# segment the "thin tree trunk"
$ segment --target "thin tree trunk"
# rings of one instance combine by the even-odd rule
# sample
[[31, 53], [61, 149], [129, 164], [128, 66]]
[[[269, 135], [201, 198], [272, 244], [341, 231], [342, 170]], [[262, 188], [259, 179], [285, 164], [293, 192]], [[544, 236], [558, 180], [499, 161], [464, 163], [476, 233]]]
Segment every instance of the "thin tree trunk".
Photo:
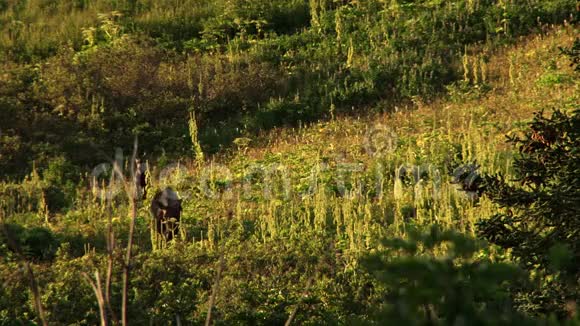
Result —
[[30, 285], [33, 295], [36, 309], [40, 319], [43, 326], [48, 326], [47, 319], [46, 321], [45, 314], [41, 302], [40, 297], [40, 293], [39, 289], [33, 270], [28, 261], [25, 261], [25, 265], [30, 282]]
[[130, 272], [130, 268], [132, 248], [134, 232], [134, 228], [136, 216], [136, 203], [133, 203], [129, 233], [129, 237], [127, 247], [127, 249], [123, 271], [123, 283], [122, 306], [122, 325], [125, 326], [127, 325], [127, 311], [128, 293]]
[[[128, 302], [128, 295], [130, 275], [132, 249], [134, 233], [135, 222], [137, 214], [137, 201], [136, 188], [133, 181], [135, 177], [135, 163], [138, 146], [138, 141], [136, 136], [134, 143], [133, 154], [130, 162], [131, 170], [131, 181], [127, 183], [124, 179], [125, 190], [129, 198], [131, 205], [131, 217], [129, 230], [128, 241], [125, 260], [123, 268], [123, 281], [122, 304], [122, 325], [127, 326]], [[121, 167], [117, 167], [121, 177], [122, 177]]]
[[105, 285], [105, 299], [106, 307], [111, 317], [113, 325], [118, 325], [119, 321], [111, 305], [111, 288], [113, 268], [115, 243], [114, 234], [112, 226], [112, 211], [110, 211], [108, 215], [107, 246], [108, 255], [107, 268], [106, 278]]
[[38, 285], [32, 267], [22, 252], [21, 248], [18, 244], [13, 238], [7, 228], [4, 222], [4, 217], [2, 211], [0, 211], [0, 225], [3, 232], [7, 241], [9, 246], [15, 251], [19, 259], [23, 263], [29, 280], [29, 284], [33, 297], [35, 309], [41, 322], [43, 326], [47, 326], [48, 325], [42, 305], [40, 298], [40, 293]]

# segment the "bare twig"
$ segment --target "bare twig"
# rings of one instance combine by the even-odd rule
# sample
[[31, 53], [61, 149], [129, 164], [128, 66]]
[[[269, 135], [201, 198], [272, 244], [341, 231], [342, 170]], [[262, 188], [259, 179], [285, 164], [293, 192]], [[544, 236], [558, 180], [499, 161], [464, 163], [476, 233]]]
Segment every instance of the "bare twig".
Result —
[[[285, 323], [285, 326], [290, 326], [295, 318], [297, 314], [302, 303], [302, 298], [295, 306], [293, 310]], [[302, 295], [303, 298], [306, 297], [309, 290], [313, 282], [313, 278], [310, 278]]]
[[224, 261], [223, 254], [221, 254], [219, 259], [219, 263], [215, 281], [213, 286], [212, 288], [212, 292], [209, 300], [209, 304], [208, 311], [206, 319], [205, 326], [207, 326], [211, 325], [212, 313], [213, 308], [219, 289], [219, 285], [221, 277], [221, 274], [223, 270], [224, 266]]
[[98, 270], [95, 270], [95, 280], [91, 279], [89, 275], [84, 272], [83, 271], [82, 275], [92, 288], [95, 293], [99, 307], [101, 326], [108, 326], [107, 320], [107, 316], [105, 308], [106, 305], [101, 286], [101, 282]]

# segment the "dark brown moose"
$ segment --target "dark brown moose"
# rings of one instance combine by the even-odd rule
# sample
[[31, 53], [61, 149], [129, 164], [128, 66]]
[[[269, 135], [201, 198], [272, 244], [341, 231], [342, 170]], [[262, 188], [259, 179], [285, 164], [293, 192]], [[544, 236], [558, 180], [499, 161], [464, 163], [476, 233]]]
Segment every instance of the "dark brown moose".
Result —
[[152, 200], [150, 210], [155, 221], [154, 226], [159, 234], [163, 236], [165, 240], [170, 241], [177, 235], [179, 234], [179, 229], [180, 217], [182, 209], [181, 204], [181, 200], [176, 192], [168, 186], [156, 193]]

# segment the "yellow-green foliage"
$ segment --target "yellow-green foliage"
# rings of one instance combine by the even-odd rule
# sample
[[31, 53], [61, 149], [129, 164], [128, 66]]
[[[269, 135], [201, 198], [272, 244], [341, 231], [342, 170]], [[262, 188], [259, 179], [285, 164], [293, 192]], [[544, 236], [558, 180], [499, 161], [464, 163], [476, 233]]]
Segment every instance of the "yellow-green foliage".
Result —
[[[504, 172], [509, 178], [513, 152], [504, 142], [506, 134], [517, 132], [536, 110], [549, 107], [574, 108], [579, 104], [579, 84], [565, 58], [558, 57], [558, 46], [569, 45], [577, 33], [574, 27], [557, 27], [546, 34], [526, 37], [515, 46], [492, 50], [474, 48], [454, 55], [463, 62], [465, 83], [450, 85], [448, 97], [429, 100], [414, 95], [403, 101], [382, 100], [373, 104], [374, 112], [389, 112], [358, 117], [338, 116], [334, 119], [237, 138], [238, 150], [223, 151], [202, 160], [196, 116], [184, 116], [188, 130], [170, 135], [185, 135], [187, 146], [194, 145], [195, 159], [183, 159], [173, 166], [160, 159], [150, 165], [149, 191], [172, 185], [184, 200], [181, 221], [181, 240], [159, 245], [148, 229], [150, 196], [139, 206], [135, 240], [136, 259], [132, 267], [131, 318], [137, 324], [173, 323], [178, 317], [195, 325], [203, 322], [212, 287], [219, 283], [219, 294], [215, 302], [216, 319], [233, 324], [283, 324], [296, 308], [299, 312], [297, 323], [348, 323], [352, 315], [367, 316], [368, 308], [381, 305], [382, 290], [359, 266], [361, 255], [381, 249], [380, 238], [408, 236], [410, 229], [421, 229], [433, 224], [473, 236], [477, 220], [491, 215], [497, 210], [485, 196], [474, 201], [450, 182], [454, 163], [478, 162], [483, 173]], [[159, 79], [179, 86], [173, 90], [198, 90], [206, 106], [226, 107], [232, 102], [243, 106], [249, 93], [262, 100], [260, 89], [253, 89], [255, 80], [275, 81], [279, 71], [240, 54], [191, 57], [181, 63], [158, 63], [156, 49], [140, 45], [137, 40], [122, 39], [92, 54], [68, 53], [81, 61], [125, 60], [128, 53], [151, 65], [128, 64], [122, 75], [105, 65], [94, 71], [103, 89], [129, 102], [157, 87]], [[110, 217], [118, 245], [126, 243], [128, 220], [127, 198], [121, 194], [112, 200], [96, 199], [86, 187], [80, 187], [70, 211], [57, 213], [49, 221], [39, 216], [44, 213], [28, 202], [11, 199], [9, 191], [2, 207], [13, 221], [26, 218], [26, 211], [62, 234], [80, 234], [80, 238], [67, 238], [68, 243], [88, 243], [83, 257], [69, 257], [67, 246], [63, 246], [52, 266], [43, 266], [40, 282], [50, 319], [58, 323], [96, 323], [95, 305], [77, 275], [90, 268], [104, 270], [106, 251], [102, 241]], [[328, 19], [327, 1], [311, 1], [311, 21], [323, 31], [329, 20], [341, 39], [337, 74], [371, 65], [374, 51], [359, 48], [358, 37], [343, 20]], [[82, 94], [74, 92], [76, 83], [63, 84], [57, 79], [49, 86], [77, 94], [70, 99], [47, 98], [63, 116], [75, 114], [75, 100], [82, 101]], [[272, 99], [256, 111], [267, 117], [269, 110], [288, 110], [290, 115], [303, 104], [303, 94], [295, 94], [287, 107]], [[402, 70], [400, 83], [420, 88], [429, 77], [429, 70]], [[132, 113], [97, 105], [95, 116], [86, 115], [87, 126], [105, 124], [110, 115]], [[162, 115], [174, 112], [147, 102], [168, 95], [162, 92], [136, 100], [135, 105]], [[10, 308], [0, 297], [0, 319], [23, 320], [31, 311]], [[357, 92], [375, 81], [363, 78], [327, 96], [336, 98]], [[381, 3], [393, 10], [381, 15], [404, 16], [412, 7], [394, 1]], [[476, 253], [494, 260], [507, 260], [510, 254], [492, 249]], [[371, 33], [374, 44], [391, 42], [398, 30], [390, 30], [381, 36]], [[401, 52], [391, 52], [380, 58], [378, 64], [393, 65], [398, 62]], [[159, 19], [160, 14], [152, 15], [137, 5], [141, 23]], [[344, 14], [356, 16], [365, 3], [354, 0]], [[115, 255], [114, 285], [120, 283], [120, 259]], [[68, 67], [84, 82], [90, 80], [77, 66]], [[500, 20], [497, 33], [510, 33], [508, 22]], [[568, 82], [557, 82], [544, 76], [555, 71]], [[218, 263], [225, 265], [221, 281], [214, 281]], [[154, 13], [163, 4], [138, 2]], [[12, 276], [0, 263], [0, 283]], [[30, 298], [17, 296], [15, 287], [5, 290], [25, 304]], [[56, 66], [48, 65], [40, 76], [58, 78], [58, 72], [42, 75]], [[466, 1], [470, 11], [476, 11], [481, 1]], [[292, 73], [293, 61], [282, 62], [286, 73]], [[113, 303], [119, 298], [119, 287], [113, 287]], [[337, 47], [319, 49], [330, 56]], [[151, 84], [141, 88], [143, 73]], [[187, 105], [165, 98], [164, 104]], [[423, 32], [418, 21], [410, 21], [418, 31]], [[467, 25], [452, 25], [453, 30], [463, 30]], [[222, 4], [241, 4], [245, 1], [227, 1]], [[507, 2], [495, 6], [507, 11]], [[111, 190], [115, 185], [106, 185], [100, 191]], [[445, 247], [433, 255], [446, 255]], [[219, 102], [224, 93], [230, 102]], [[14, 185], [2, 184], [0, 189], [9, 189]], [[548, 59], [554, 62], [548, 68], [544, 64]], [[19, 185], [26, 190], [29, 180]], [[189, 71], [186, 76], [175, 71]], [[115, 254], [121, 256], [120, 245]]]

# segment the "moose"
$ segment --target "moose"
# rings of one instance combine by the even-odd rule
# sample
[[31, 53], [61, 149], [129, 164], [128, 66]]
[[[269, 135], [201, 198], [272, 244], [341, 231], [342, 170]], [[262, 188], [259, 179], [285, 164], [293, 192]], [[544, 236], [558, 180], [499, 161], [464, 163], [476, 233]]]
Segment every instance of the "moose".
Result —
[[167, 187], [162, 190], [158, 191], [154, 196], [151, 203], [150, 210], [154, 221], [153, 225], [155, 226], [157, 232], [167, 241], [171, 241], [179, 232], [179, 225], [182, 208], [181, 203], [182, 201], [174, 190], [169, 187]]
[[137, 195], [141, 195], [141, 200], [146, 199], [147, 195], [147, 182], [146, 178], [147, 168], [147, 164], [143, 162], [139, 159], [135, 159], [135, 173], [134, 178], [135, 188], [137, 191]]

